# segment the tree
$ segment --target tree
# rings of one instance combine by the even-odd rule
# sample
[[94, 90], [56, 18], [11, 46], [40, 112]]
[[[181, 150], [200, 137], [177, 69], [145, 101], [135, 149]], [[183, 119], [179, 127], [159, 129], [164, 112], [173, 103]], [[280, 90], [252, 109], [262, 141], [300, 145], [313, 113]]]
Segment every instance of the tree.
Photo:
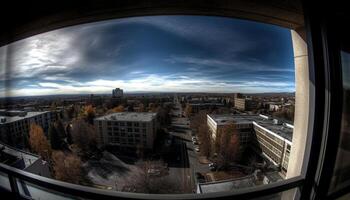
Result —
[[141, 103], [138, 105], [139, 109], [138, 107], [138, 112], [144, 112], [145, 110], [144, 105], [145, 104]]
[[285, 119], [290, 121], [294, 121], [294, 114], [295, 108], [293, 104], [292, 106], [291, 106], [287, 108], [282, 108], [281, 110], [277, 111], [274, 112], [273, 115], [274, 116], [276, 117]]
[[163, 107], [159, 106], [156, 111], [157, 113], [158, 118], [161, 125], [165, 126], [170, 124], [171, 122], [171, 118], [169, 112], [170, 114], [170, 108], [166, 107]]
[[97, 135], [95, 130], [93, 126], [85, 122], [84, 120], [79, 119], [72, 122], [72, 130], [71, 132], [74, 144], [76, 144], [79, 149], [86, 155], [87, 154], [91, 151], [96, 149], [97, 147]]
[[66, 137], [66, 133], [63, 123], [61, 119], [58, 119], [55, 123], [55, 127], [57, 132], [59, 136], [62, 140]]
[[226, 167], [231, 163], [236, 161], [239, 159], [240, 153], [240, 144], [238, 132], [233, 123], [231, 123], [224, 126], [224, 127], [220, 129], [216, 139], [217, 143], [216, 147], [218, 154], [218, 161], [221, 166], [225, 168]]
[[124, 106], [122, 105], [118, 105], [120, 106], [115, 107], [107, 112], [108, 113], [113, 113], [124, 112]]
[[186, 117], [190, 117], [192, 113], [192, 106], [191, 105], [187, 103], [185, 108], [184, 113]]
[[143, 161], [137, 164], [137, 165], [140, 169], [141, 173], [133, 175], [132, 178], [127, 185], [124, 186], [123, 191], [131, 191], [140, 193], [159, 194], [165, 194], [181, 192], [180, 190], [180, 186], [173, 182], [169, 177], [169, 176], [164, 177], [151, 175], [149, 174], [149, 170], [156, 169], [161, 170], [161, 174], [164, 173], [164, 165], [160, 162]]
[[149, 103], [149, 112], [157, 112], [157, 105], [154, 103]]
[[65, 109], [65, 115], [67, 119], [73, 119], [71, 118], [75, 117], [75, 108], [72, 104], [72, 106], [69, 106], [69, 107]]
[[201, 155], [208, 157], [209, 157], [211, 153], [212, 145], [211, 141], [210, 132], [206, 123], [204, 123], [200, 125], [198, 129], [198, 135], [200, 143]]
[[62, 142], [61, 138], [56, 130], [56, 128], [54, 124], [55, 123], [51, 123], [48, 131], [48, 134], [51, 146], [52, 149], [57, 150], [61, 148]]
[[68, 124], [66, 127], [67, 141], [68, 144], [73, 144], [73, 143], [72, 132], [71, 134], [72, 131], [71, 124]]
[[45, 135], [44, 134], [42, 127], [33, 123], [32, 125], [31, 123], [29, 134], [29, 143], [32, 151], [33, 151], [38, 154], [43, 158], [45, 159], [49, 159], [51, 156], [51, 151], [52, 151], [49, 143]]
[[196, 132], [200, 142], [201, 155], [208, 157], [209, 157], [212, 151], [212, 145], [210, 133], [209, 128], [207, 124], [207, 115], [206, 111], [199, 111], [197, 114], [192, 117], [191, 116], [190, 125], [192, 131]]
[[82, 174], [82, 163], [79, 157], [73, 154], [69, 153], [70, 154], [65, 154], [61, 151], [54, 151], [52, 154], [53, 167], [54, 173], [55, 178], [58, 180], [64, 181], [77, 184], [81, 180]]
[[93, 124], [93, 121], [95, 117], [95, 108], [91, 105], [87, 105], [89, 106], [85, 106], [84, 109], [84, 118], [89, 124]]

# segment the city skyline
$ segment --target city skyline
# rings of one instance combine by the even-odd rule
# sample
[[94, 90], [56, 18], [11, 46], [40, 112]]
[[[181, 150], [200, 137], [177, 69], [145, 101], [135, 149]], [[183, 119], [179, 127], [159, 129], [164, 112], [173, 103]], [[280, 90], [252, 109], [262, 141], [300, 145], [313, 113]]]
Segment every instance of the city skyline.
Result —
[[274, 92], [295, 92], [294, 75], [294, 65], [290, 30], [271, 25], [248, 21], [221, 17], [191, 16], [152, 16], [150, 17], [136, 17], [112, 20], [70, 27], [49, 32], [31, 37], [0, 48], [0, 62], [1, 66], [0, 77], [0, 96], [30, 96], [60, 94], [105, 94], [117, 87], [122, 88], [127, 92], [208, 92], [225, 93], [234, 92], [251, 93]]

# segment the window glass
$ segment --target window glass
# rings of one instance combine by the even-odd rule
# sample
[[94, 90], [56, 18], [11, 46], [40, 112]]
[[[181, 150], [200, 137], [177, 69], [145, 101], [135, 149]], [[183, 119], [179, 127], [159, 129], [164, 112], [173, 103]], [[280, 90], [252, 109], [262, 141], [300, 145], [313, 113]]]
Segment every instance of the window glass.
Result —
[[[14, 50], [12, 73], [6, 74], [3, 55], [0, 59], [0, 84], [4, 85], [6, 81], [11, 80], [11, 87], [0, 87], [0, 96], [14, 99], [10, 103], [0, 98], [0, 141], [27, 151], [34, 150], [33, 137], [22, 136], [39, 135], [37, 139], [44, 149], [32, 153], [43, 155], [52, 151], [57, 162], [48, 162], [48, 169], [62, 169], [50, 177], [73, 183], [116, 191], [146, 193], [204, 193], [253, 187], [284, 180], [288, 172], [289, 154], [285, 148], [285, 139], [293, 137], [293, 129], [287, 127], [285, 123], [293, 124], [295, 101], [295, 72], [291, 30], [277, 26], [233, 18], [209, 16], [187, 16], [171, 15], [122, 18], [69, 27], [37, 35], [14, 43], [0, 49], [0, 56], [9, 46]], [[63, 114], [59, 119], [47, 119], [43, 112], [52, 112], [61, 109]], [[18, 126], [25, 120], [29, 122], [25, 130]], [[29, 118], [38, 126], [31, 131]], [[58, 126], [51, 129], [46, 126], [54, 122]], [[4, 162], [17, 163], [5, 157]], [[202, 190], [196, 191], [200, 185]]]
[[350, 53], [343, 51], [341, 53], [342, 76], [343, 82], [343, 108], [341, 126], [341, 133], [339, 146], [337, 154], [336, 163], [331, 183], [329, 193], [334, 192], [340, 189], [350, 185], [350, 144], [349, 146], [350, 140]]

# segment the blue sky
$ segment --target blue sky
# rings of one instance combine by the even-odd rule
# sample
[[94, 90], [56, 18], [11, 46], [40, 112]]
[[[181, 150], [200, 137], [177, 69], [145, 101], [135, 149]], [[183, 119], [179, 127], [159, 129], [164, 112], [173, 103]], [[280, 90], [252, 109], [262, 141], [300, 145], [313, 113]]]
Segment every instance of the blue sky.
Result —
[[0, 48], [0, 82], [11, 80], [11, 86], [6, 88], [0, 88], [0, 95], [15, 96], [49, 95], [51, 94], [110, 93], [112, 88], [121, 87], [126, 92], [241, 92], [245, 93], [266, 92], [294, 92], [295, 88], [294, 79], [294, 65], [290, 30], [275, 26], [243, 20], [219, 17], [197, 16], [151, 16], [147, 17], [136, 17], [112, 20], [70, 27], [49, 32], [31, 37]]

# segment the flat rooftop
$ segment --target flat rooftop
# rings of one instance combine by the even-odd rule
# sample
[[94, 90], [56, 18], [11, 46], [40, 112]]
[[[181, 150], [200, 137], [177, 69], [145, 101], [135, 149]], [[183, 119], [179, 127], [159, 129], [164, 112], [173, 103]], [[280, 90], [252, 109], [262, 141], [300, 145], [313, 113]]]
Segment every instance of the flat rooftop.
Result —
[[157, 113], [147, 112], [120, 112], [118, 113], [114, 113], [99, 117], [94, 120], [100, 120], [117, 121], [136, 121], [147, 122], [151, 121], [156, 117]]
[[23, 159], [26, 168], [32, 164], [38, 159], [39, 159], [39, 156], [34, 155], [30, 153], [28, 153], [24, 151], [17, 149], [14, 148], [2, 143], [0, 143], [0, 149], [2, 149], [2, 153], [3, 152], [12, 156], [16, 157], [18, 159]]
[[285, 121], [280, 119], [277, 119], [278, 123], [276, 124], [273, 120], [277, 118], [268, 117], [270, 118], [263, 117], [259, 115], [237, 114], [210, 114], [209, 116], [216, 122], [218, 126], [228, 124], [232, 122], [239, 124], [248, 124], [254, 122], [263, 127], [288, 140], [292, 141], [293, 128], [290, 126], [286, 126], [286, 122], [287, 124], [289, 123]]
[[[10, 123], [21, 120], [28, 118], [35, 117], [35, 116], [47, 113], [51, 112], [49, 111], [34, 112], [18, 111], [5, 111], [8, 113], [12, 113], [13, 115], [14, 116], [8, 116], [3, 114], [3, 111], [0, 110], [0, 120], [0, 124], [5, 124]], [[2, 120], [5, 119], [4, 123]], [[15, 115], [15, 114], [19, 113], [17, 114], [19, 115]], [[20, 113], [22, 114], [19, 114]]]

